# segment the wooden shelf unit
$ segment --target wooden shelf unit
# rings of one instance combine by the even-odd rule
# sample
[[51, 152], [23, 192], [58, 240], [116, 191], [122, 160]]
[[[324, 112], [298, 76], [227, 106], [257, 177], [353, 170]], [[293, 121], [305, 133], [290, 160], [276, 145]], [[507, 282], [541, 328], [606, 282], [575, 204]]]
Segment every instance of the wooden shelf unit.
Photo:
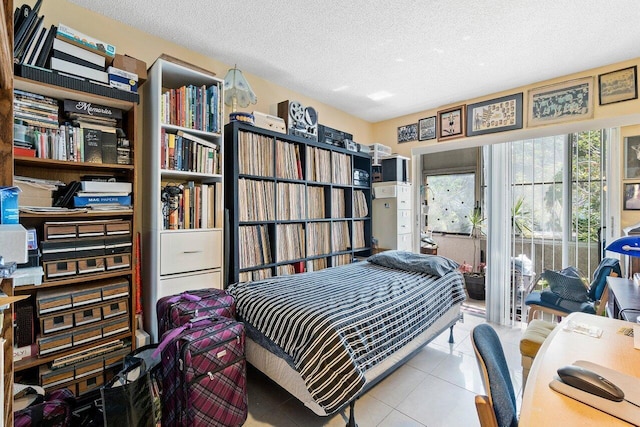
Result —
[[[38, 381], [38, 368], [68, 354], [90, 348], [95, 345], [118, 339], [126, 340], [128, 348], [135, 348], [136, 312], [136, 285], [137, 281], [135, 265], [136, 261], [136, 218], [141, 203], [136, 191], [137, 173], [133, 163], [137, 152], [135, 139], [136, 131], [137, 103], [124, 101], [34, 81], [20, 77], [14, 77], [14, 88], [54, 98], [60, 101], [70, 99], [117, 108], [123, 111], [122, 127], [130, 141], [132, 152], [132, 164], [128, 165], [78, 162], [16, 156], [12, 163], [14, 175], [53, 180], [58, 180], [67, 184], [72, 181], [80, 181], [83, 175], [110, 175], [132, 184], [132, 209], [114, 211], [56, 212], [39, 213], [21, 212], [20, 221], [25, 228], [36, 228], [38, 244], [43, 240], [43, 228], [45, 222], [67, 222], [75, 224], [81, 221], [95, 221], [121, 219], [131, 222], [131, 237], [130, 268], [99, 274], [78, 275], [60, 280], [43, 280], [42, 284], [19, 286], [14, 289], [14, 294], [31, 295], [29, 301], [33, 302], [38, 291], [46, 289], [56, 289], [63, 292], [69, 286], [77, 286], [108, 278], [125, 278], [129, 283], [129, 293], [127, 299], [128, 312], [120, 316], [128, 318], [129, 331], [102, 338], [91, 343], [78, 345], [43, 357], [34, 356], [14, 362], [14, 372], [25, 381]], [[37, 310], [34, 310], [34, 328], [39, 331]], [[78, 381], [72, 381], [67, 385], [72, 386]]]

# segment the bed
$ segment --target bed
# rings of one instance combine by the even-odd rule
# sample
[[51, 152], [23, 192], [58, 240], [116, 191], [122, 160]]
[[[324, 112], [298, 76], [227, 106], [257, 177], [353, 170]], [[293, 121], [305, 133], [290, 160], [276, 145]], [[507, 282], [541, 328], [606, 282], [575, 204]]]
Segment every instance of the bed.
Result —
[[351, 403], [351, 418], [355, 399], [407, 360], [419, 349], [459, 320], [461, 303], [465, 300], [464, 282], [456, 263], [443, 257], [391, 251], [372, 256], [369, 260], [313, 272], [273, 278], [259, 281], [234, 284], [227, 289], [236, 299], [238, 317], [246, 323], [247, 335], [246, 353], [248, 362], [272, 379], [318, 415], [329, 415]]

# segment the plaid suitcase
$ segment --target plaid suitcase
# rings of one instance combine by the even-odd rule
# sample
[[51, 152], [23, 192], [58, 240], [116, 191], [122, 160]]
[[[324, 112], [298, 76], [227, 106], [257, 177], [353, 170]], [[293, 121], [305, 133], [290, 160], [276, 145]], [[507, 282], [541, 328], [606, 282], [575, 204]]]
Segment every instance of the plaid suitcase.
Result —
[[236, 315], [235, 299], [223, 290], [212, 288], [189, 291], [176, 295], [164, 297], [158, 300], [156, 307], [158, 326], [158, 337], [163, 336], [166, 331], [173, 329], [182, 325], [194, 318], [201, 317], [225, 317], [234, 319]]
[[244, 353], [245, 337], [244, 324], [227, 318], [214, 320], [207, 319], [191, 322], [167, 332], [157, 350], [161, 355], [162, 398], [162, 427], [186, 427], [213, 426], [228, 427], [241, 426], [246, 420], [248, 411], [246, 389], [246, 363]]

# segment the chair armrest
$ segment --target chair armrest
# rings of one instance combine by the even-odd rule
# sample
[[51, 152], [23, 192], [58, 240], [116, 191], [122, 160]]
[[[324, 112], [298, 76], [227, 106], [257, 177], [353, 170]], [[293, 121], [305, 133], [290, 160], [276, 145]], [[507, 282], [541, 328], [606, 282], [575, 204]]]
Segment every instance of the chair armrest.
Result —
[[475, 395], [475, 403], [481, 427], [498, 427], [498, 424], [496, 416], [488, 396], [484, 395]]

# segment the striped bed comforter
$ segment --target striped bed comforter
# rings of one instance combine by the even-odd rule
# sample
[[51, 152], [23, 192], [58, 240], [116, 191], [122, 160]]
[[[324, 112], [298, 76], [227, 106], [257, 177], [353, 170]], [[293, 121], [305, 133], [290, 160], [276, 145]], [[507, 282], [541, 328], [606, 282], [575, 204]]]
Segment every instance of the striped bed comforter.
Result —
[[335, 268], [232, 285], [228, 290], [236, 299], [239, 317], [260, 331], [288, 354], [302, 377], [311, 395], [327, 414], [331, 414], [358, 395], [365, 385], [364, 373], [413, 339], [426, 329], [451, 307], [465, 299], [462, 275], [456, 271], [440, 277], [383, 267], [365, 261]]

